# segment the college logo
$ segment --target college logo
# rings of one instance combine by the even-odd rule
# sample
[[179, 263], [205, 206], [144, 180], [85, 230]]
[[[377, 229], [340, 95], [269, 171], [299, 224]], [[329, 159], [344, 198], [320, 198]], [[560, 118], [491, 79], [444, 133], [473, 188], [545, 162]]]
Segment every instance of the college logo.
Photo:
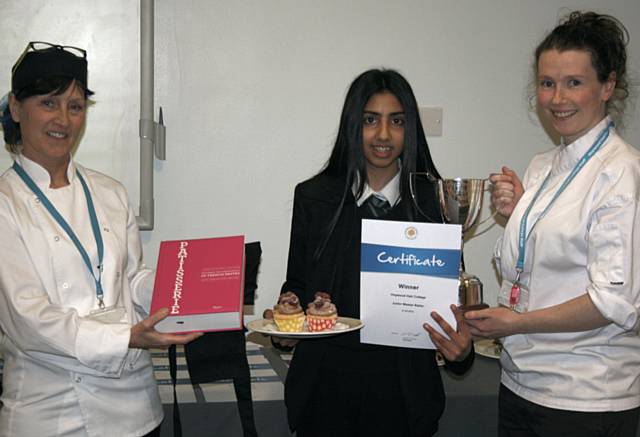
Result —
[[406, 228], [404, 233], [407, 239], [412, 240], [416, 238], [418, 234], [418, 232], [416, 228], [412, 226]]

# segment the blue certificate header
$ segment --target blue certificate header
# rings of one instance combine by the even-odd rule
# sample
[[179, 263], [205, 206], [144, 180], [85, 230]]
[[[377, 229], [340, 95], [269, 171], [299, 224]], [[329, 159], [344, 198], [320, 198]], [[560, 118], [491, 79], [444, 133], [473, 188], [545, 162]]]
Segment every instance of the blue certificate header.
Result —
[[450, 278], [458, 278], [460, 265], [460, 250], [421, 248], [413, 248], [361, 243], [361, 272], [399, 273], [412, 274]]

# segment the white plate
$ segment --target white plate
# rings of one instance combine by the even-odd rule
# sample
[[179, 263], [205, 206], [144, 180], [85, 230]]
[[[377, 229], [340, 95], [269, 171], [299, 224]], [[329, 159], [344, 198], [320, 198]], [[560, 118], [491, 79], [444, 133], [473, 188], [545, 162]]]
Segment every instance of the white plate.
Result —
[[353, 331], [361, 329], [364, 325], [361, 320], [347, 317], [338, 317], [336, 324], [333, 330], [329, 331], [313, 332], [306, 331], [306, 323], [303, 332], [287, 332], [279, 331], [274, 321], [269, 319], [260, 319], [249, 322], [246, 326], [249, 330], [268, 335], [285, 338], [294, 338], [298, 339], [307, 338], [314, 338], [331, 336]]
[[474, 342], [474, 348], [476, 353], [482, 356], [490, 358], [499, 359], [502, 349], [501, 343], [497, 343], [492, 339], [483, 339]]

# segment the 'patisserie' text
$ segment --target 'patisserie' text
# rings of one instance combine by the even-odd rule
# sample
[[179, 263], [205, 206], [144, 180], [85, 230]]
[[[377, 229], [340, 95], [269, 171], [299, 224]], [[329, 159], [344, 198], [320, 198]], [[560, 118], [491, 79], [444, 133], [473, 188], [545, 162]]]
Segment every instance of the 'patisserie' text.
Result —
[[182, 292], [184, 273], [184, 262], [188, 255], [187, 249], [186, 249], [189, 243], [185, 241], [180, 242], [180, 248], [177, 255], [178, 261], [178, 267], [176, 273], [173, 294], [172, 298], [173, 302], [170, 314], [180, 314], [180, 301], [182, 297]]

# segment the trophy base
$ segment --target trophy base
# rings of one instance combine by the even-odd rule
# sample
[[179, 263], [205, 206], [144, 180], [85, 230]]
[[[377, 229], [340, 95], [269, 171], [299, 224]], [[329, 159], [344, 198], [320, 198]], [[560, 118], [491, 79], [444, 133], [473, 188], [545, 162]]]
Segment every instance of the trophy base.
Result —
[[459, 309], [464, 313], [468, 311], [472, 311], [485, 309], [489, 308], [489, 305], [485, 303], [478, 303], [480, 304], [468, 305], [463, 305], [459, 306]]
[[483, 302], [483, 285], [477, 276], [461, 270], [459, 278], [459, 308], [464, 312], [472, 310], [478, 310], [487, 308], [490, 306]]

